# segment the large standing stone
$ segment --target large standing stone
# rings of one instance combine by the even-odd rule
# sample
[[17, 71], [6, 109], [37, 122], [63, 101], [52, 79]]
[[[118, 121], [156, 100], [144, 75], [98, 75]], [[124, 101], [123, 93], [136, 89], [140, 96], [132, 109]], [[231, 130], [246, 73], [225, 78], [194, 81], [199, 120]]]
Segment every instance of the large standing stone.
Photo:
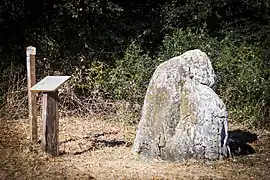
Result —
[[156, 70], [149, 84], [144, 103], [142, 114], [133, 148], [133, 151], [149, 158], [159, 158], [172, 161], [181, 161], [188, 158], [198, 158], [217, 159], [227, 155], [227, 113], [225, 105], [215, 92], [210, 88], [214, 85], [215, 75], [211, 63], [206, 54], [199, 50], [191, 50], [178, 57], [175, 57], [159, 65]]

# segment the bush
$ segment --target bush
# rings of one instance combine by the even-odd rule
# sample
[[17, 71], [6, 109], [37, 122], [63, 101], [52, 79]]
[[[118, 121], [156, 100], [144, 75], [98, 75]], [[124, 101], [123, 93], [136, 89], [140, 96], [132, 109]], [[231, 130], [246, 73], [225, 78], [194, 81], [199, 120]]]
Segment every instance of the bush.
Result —
[[261, 127], [267, 125], [267, 119], [269, 108], [270, 97], [269, 88], [269, 69], [264, 65], [265, 60], [260, 50], [242, 41], [235, 42], [232, 38], [228, 37], [219, 42], [217, 40], [199, 32], [195, 33], [188, 29], [186, 30], [178, 30], [170, 35], [166, 35], [158, 58], [161, 59], [166, 60], [172, 57], [180, 55], [188, 50], [195, 49], [200, 49], [208, 54], [213, 64], [217, 78], [216, 92], [221, 96], [228, 108], [231, 119], [242, 122], [248, 122], [250, 126]]
[[268, 106], [266, 102], [269, 102], [269, 81], [265, 77], [266, 70], [263, 63], [264, 60], [260, 51], [257, 49], [249, 45], [244, 43], [239, 45], [234, 43], [231, 39], [225, 38], [220, 44], [220, 55], [216, 57], [215, 62], [216, 71], [218, 75], [219, 79], [219, 85], [218, 92], [229, 108], [229, 112], [232, 118], [235, 120], [243, 122], [244, 121], [248, 123], [252, 126], [263, 126], [267, 124], [266, 115]]
[[178, 30], [169, 35], [166, 35], [160, 48], [159, 54], [151, 59], [147, 54], [143, 54], [139, 45], [133, 42], [127, 50], [124, 58], [117, 61], [115, 66], [110, 73], [110, 80], [108, 89], [116, 99], [125, 100], [142, 104], [146, 91], [148, 83], [155, 69], [161, 62], [165, 61], [174, 56], [178, 56], [191, 49], [200, 49], [208, 54], [213, 64], [217, 77], [217, 81], [215, 89], [227, 106], [230, 118], [236, 121], [248, 123], [250, 126], [261, 127], [267, 124], [266, 118], [269, 107], [269, 83], [267, 79], [267, 69], [264, 64], [264, 59], [260, 50], [242, 41], [236, 41], [228, 36], [221, 41], [210, 37], [201, 32], [193, 32], [189, 29], [185, 30]]
[[218, 42], [216, 39], [208, 37], [206, 33], [200, 32], [194, 32], [190, 29], [183, 30], [181, 29], [175, 31], [171, 34], [167, 34], [164, 39], [162, 44], [158, 58], [163, 60], [163, 61], [173, 57], [178, 56], [189, 50], [195, 49], [199, 49], [207, 53], [207, 55], [211, 57], [212, 58], [216, 56], [217, 52]]
[[142, 103], [147, 89], [147, 85], [157, 65], [159, 64], [158, 61], [149, 57], [148, 54], [143, 54], [140, 46], [134, 42], [127, 48], [124, 58], [117, 61], [115, 66], [110, 73], [109, 89], [115, 98], [119, 100], [123, 100], [129, 101], [135, 103]]
[[124, 58], [116, 61], [115, 67], [111, 70], [109, 74], [110, 80], [108, 89], [115, 98], [121, 100], [125, 99], [125, 100], [142, 104], [147, 88], [147, 86], [157, 66], [162, 62], [167, 60], [172, 57], [180, 55], [186, 51], [192, 49], [199, 48], [205, 51], [205, 52], [209, 52], [208, 55], [214, 54], [214, 49], [216, 49], [211, 46], [214, 46], [216, 41], [213, 38], [210, 44], [205, 34], [198, 35], [191, 32], [191, 30], [180, 30], [170, 35], [165, 36], [162, 47], [161, 46], [157, 56], [151, 57], [146, 53], [142, 49], [140, 44], [136, 42], [131, 43], [125, 52]]

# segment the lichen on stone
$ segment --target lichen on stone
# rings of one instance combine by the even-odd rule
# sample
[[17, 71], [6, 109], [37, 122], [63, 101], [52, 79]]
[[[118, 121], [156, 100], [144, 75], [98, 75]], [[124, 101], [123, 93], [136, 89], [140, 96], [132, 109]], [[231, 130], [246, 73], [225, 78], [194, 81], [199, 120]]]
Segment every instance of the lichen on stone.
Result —
[[138, 127], [138, 131], [134, 142], [133, 151], [138, 153], [147, 158], [160, 158], [171, 161], [179, 161], [190, 158], [198, 158], [217, 159], [225, 156], [226, 146], [226, 132], [221, 132], [228, 129], [226, 129], [227, 122], [226, 109], [224, 104], [211, 88], [214, 83], [215, 75], [209, 59], [206, 54], [198, 50], [191, 50], [178, 57], [175, 57], [161, 64], [157, 68], [149, 84], [145, 98], [141, 119]]

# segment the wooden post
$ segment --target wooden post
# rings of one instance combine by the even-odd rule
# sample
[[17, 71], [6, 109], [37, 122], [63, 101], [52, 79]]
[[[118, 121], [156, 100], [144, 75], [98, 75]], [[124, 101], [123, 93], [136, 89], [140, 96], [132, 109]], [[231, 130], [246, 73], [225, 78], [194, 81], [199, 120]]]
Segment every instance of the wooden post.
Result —
[[27, 49], [26, 56], [27, 54], [27, 72], [28, 90], [28, 97], [29, 115], [30, 134], [30, 137], [31, 141], [36, 143], [37, 141], [37, 125], [36, 106], [36, 94], [35, 92], [31, 92], [30, 90], [36, 83], [35, 61], [36, 49], [35, 47], [29, 46]]
[[54, 156], [58, 156], [59, 154], [59, 127], [58, 106], [58, 92], [57, 90], [53, 92], [47, 92], [43, 94], [43, 105], [42, 118], [44, 122], [43, 123], [43, 128], [41, 144], [42, 150]]

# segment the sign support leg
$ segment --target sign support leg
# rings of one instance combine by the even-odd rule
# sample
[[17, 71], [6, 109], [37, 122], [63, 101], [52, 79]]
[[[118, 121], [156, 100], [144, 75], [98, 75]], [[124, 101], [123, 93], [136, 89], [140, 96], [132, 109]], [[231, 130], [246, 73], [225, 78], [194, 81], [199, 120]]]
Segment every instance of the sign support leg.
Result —
[[43, 125], [42, 135], [41, 146], [43, 151], [54, 156], [58, 156], [59, 154], [59, 127], [58, 106], [58, 91], [53, 91], [55, 92], [45, 92], [43, 95], [43, 109], [42, 113]]

